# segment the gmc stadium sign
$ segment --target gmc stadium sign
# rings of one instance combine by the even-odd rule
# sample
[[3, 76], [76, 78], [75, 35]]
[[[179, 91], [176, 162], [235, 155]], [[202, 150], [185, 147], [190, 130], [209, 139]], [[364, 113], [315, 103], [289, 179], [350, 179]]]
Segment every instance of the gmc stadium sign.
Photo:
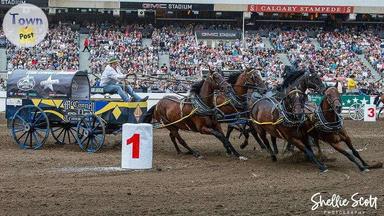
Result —
[[126, 9], [136, 9], [157, 10], [186, 10], [207, 11], [213, 11], [214, 7], [213, 4], [193, 4], [173, 3], [151, 3], [143, 2], [145, 3], [131, 2], [121, 2], [120, 4], [121, 8]]
[[241, 37], [242, 35], [240, 31], [230, 30], [199, 30], [195, 32], [198, 39], [223, 39], [232, 40], [241, 39]]

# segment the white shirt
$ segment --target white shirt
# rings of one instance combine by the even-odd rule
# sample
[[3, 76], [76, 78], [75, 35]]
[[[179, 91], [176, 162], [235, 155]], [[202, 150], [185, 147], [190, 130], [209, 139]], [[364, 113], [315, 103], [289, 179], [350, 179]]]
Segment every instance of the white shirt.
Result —
[[126, 75], [122, 74], [118, 69], [116, 70], [109, 65], [108, 64], [105, 68], [103, 73], [102, 74], [101, 79], [100, 86], [103, 87], [110, 84], [116, 84], [121, 80], [125, 79], [126, 77]]

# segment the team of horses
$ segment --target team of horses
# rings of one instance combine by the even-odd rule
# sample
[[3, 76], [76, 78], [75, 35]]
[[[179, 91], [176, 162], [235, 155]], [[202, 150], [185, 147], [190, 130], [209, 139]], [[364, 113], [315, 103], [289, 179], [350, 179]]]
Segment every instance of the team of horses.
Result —
[[[249, 133], [253, 136], [262, 148], [268, 151], [273, 161], [277, 160], [278, 149], [276, 142], [277, 138], [285, 140], [292, 146], [296, 147], [306, 155], [308, 159], [318, 166], [321, 172], [327, 172], [327, 167], [318, 157], [322, 155], [319, 145], [319, 140], [329, 144], [336, 150], [344, 155], [356, 165], [362, 171], [368, 171], [368, 165], [361, 157], [358, 152], [353, 146], [351, 140], [344, 127], [341, 112], [342, 105], [341, 98], [336, 86], [326, 87], [322, 82], [318, 74], [311, 71], [291, 71], [285, 77], [283, 83], [271, 91], [261, 77], [257, 69], [249, 68], [240, 73], [233, 74], [226, 80], [220, 71], [210, 68], [207, 78], [192, 85], [189, 95], [183, 98], [167, 96], [162, 99], [142, 116], [141, 122], [151, 123], [155, 121], [165, 128], [169, 130], [169, 135], [178, 154], [182, 153], [179, 144], [185, 148], [188, 154], [201, 158], [201, 154], [190, 147], [180, 135], [178, 130], [184, 130], [213, 135], [221, 141], [228, 155], [232, 155], [242, 160], [248, 159], [239, 154], [228, 139], [234, 129], [241, 131], [245, 138], [244, 143], [239, 147], [244, 148], [248, 145]], [[311, 104], [306, 93], [308, 88], [323, 95], [320, 105]], [[226, 136], [221, 127], [223, 122], [229, 123]], [[317, 147], [319, 156], [316, 156], [312, 148], [311, 139]], [[343, 148], [343, 141], [352, 153]], [[272, 143], [272, 148], [267, 136], [268, 134]]]

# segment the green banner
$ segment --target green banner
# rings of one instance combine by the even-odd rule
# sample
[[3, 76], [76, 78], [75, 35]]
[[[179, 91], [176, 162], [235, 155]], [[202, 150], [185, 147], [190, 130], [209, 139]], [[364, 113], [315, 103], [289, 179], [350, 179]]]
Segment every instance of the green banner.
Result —
[[[353, 104], [357, 103], [362, 104], [368, 104], [372, 101], [370, 101], [370, 96], [356, 95], [341, 95], [341, 98], [343, 107], [349, 107]], [[310, 101], [315, 103], [315, 104], [319, 105], [321, 101], [323, 96], [319, 95], [309, 95], [309, 99]]]

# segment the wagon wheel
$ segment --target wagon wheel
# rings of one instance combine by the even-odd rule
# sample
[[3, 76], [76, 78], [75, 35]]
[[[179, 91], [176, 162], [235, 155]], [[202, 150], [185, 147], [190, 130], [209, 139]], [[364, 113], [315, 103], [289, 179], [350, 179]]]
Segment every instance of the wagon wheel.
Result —
[[74, 144], [77, 142], [76, 137], [76, 128], [70, 123], [64, 123], [61, 125], [56, 127], [52, 127], [51, 129], [51, 133], [53, 137], [56, 141], [56, 144], [62, 145], [67, 144]]
[[12, 120], [12, 134], [13, 138], [19, 146], [23, 149], [40, 149], [47, 139], [49, 135], [49, 121], [47, 116], [42, 109], [33, 105], [26, 105], [17, 110]]
[[355, 103], [351, 105], [349, 109], [349, 117], [353, 120], [362, 120], [364, 117], [364, 111], [363, 107], [364, 108], [363, 104], [357, 103]]
[[79, 122], [77, 126], [76, 133], [76, 138], [79, 145], [82, 150], [89, 152], [95, 152], [101, 148], [104, 143], [105, 137], [105, 127], [103, 121], [98, 116], [90, 114], [83, 117]]

